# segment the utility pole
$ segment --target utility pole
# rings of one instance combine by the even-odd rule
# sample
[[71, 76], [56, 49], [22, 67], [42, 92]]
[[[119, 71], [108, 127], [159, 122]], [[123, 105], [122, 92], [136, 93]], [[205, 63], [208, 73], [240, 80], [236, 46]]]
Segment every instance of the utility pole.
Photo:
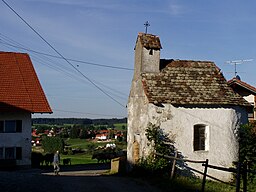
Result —
[[235, 75], [236, 78], [238, 72], [237, 71], [237, 64], [241, 64], [245, 62], [249, 62], [254, 60], [252, 59], [241, 59], [243, 60], [238, 60], [226, 61], [226, 63], [233, 65], [234, 65]]
[[146, 21], [144, 25], [146, 29], [145, 33], [147, 34], [147, 29], [150, 25], [148, 21]]

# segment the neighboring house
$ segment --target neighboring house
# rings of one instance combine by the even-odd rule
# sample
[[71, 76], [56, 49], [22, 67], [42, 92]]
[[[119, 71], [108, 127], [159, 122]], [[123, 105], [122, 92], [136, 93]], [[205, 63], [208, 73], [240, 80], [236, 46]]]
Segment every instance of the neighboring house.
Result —
[[53, 113], [48, 103], [33, 66], [28, 54], [7, 52], [0, 52], [0, 124], [0, 160], [5, 163], [12, 162], [19, 166], [31, 166], [31, 115], [33, 113]]
[[106, 133], [102, 133], [100, 134], [96, 134], [96, 137], [94, 138], [101, 140], [107, 140], [108, 134]]
[[109, 131], [107, 130], [101, 130], [100, 132], [96, 134], [95, 138], [101, 140], [107, 140], [108, 139]]
[[[150, 123], [160, 127], [165, 133], [170, 134], [175, 141], [175, 146], [180, 153], [186, 158], [194, 160], [202, 160], [209, 159], [209, 163], [218, 166], [229, 167], [233, 166], [233, 162], [238, 159], [238, 152], [237, 131], [241, 123], [247, 123], [247, 114], [246, 107], [251, 105], [232, 90], [228, 85], [223, 75], [220, 70], [213, 62], [207, 61], [169, 60], [160, 59], [160, 52], [161, 46], [159, 37], [154, 35], [149, 34], [139, 33], [137, 39], [135, 49], [135, 59], [134, 74], [131, 87], [128, 104], [128, 130], [127, 141], [128, 139], [127, 154], [128, 162], [131, 166], [136, 163], [139, 158], [146, 157], [150, 151], [145, 133], [146, 129]], [[213, 176], [226, 181], [231, 180], [232, 174], [220, 171], [209, 169], [208, 173]], [[192, 164], [191, 162], [190, 166], [202, 172], [204, 168], [201, 164]]]
[[256, 120], [256, 88], [242, 81], [241, 80], [239, 76], [236, 77], [228, 81], [229, 86], [232, 87], [233, 90], [243, 97], [244, 97], [244, 99], [248, 101], [251, 105], [252, 106], [248, 114], [248, 117], [249, 121]]

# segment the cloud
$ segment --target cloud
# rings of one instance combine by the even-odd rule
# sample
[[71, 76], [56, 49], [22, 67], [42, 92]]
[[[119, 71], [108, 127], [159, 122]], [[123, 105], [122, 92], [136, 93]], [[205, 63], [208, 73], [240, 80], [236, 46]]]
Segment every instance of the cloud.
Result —
[[183, 12], [182, 6], [177, 4], [172, 1], [172, 3], [171, 1], [168, 7], [169, 11], [169, 15], [170, 14], [174, 16], [178, 16], [184, 13]]

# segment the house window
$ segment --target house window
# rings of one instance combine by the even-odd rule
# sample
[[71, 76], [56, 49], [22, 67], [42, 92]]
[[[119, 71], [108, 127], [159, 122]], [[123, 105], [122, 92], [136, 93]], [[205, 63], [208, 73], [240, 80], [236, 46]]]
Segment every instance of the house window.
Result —
[[5, 159], [15, 159], [15, 148], [13, 147], [6, 147], [5, 150]]
[[194, 128], [194, 151], [206, 150], [204, 151], [208, 150], [208, 141], [209, 143], [207, 136], [207, 131], [208, 133], [207, 126], [203, 125], [195, 125]]
[[21, 160], [22, 158], [22, 147], [0, 147], [0, 159], [14, 159]]
[[15, 120], [6, 120], [5, 123], [5, 132], [8, 133], [15, 133], [16, 131], [16, 124]]
[[4, 155], [3, 152], [4, 154], [3, 147], [0, 147], [0, 159], [4, 159]]
[[20, 147], [16, 147], [16, 158], [17, 160], [21, 160], [22, 158], [22, 148]]
[[4, 121], [0, 121], [0, 133], [4, 132]]
[[0, 133], [11, 133], [22, 132], [22, 120], [4, 120], [0, 121]]

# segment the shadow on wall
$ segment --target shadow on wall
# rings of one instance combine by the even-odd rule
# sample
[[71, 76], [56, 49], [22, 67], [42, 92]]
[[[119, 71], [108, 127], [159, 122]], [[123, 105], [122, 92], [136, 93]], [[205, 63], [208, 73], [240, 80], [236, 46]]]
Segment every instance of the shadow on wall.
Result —
[[[167, 177], [172, 178], [176, 176], [181, 176], [193, 178], [197, 178], [197, 177], [194, 172], [195, 170], [191, 169], [186, 162], [185, 162], [181, 160], [185, 158], [184, 157], [181, 152], [178, 152], [176, 157], [175, 153], [158, 155], [155, 154], [143, 159], [139, 159], [136, 164], [128, 161], [127, 162], [127, 166], [129, 174], [135, 177]], [[175, 157], [178, 159], [182, 159], [180, 160], [175, 160], [171, 158], [165, 157], [163, 156], [166, 155], [170, 157]]]

